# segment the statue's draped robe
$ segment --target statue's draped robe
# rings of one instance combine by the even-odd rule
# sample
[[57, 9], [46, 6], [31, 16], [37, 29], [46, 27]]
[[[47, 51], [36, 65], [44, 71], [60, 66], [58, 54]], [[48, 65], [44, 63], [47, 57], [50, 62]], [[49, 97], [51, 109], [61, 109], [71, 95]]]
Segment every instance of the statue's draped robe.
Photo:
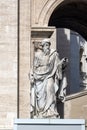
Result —
[[[38, 55], [38, 53], [35, 55], [34, 64], [33, 77], [34, 75], [34, 83], [31, 87], [31, 112], [33, 112], [35, 117], [40, 118], [54, 117], [58, 116], [58, 114], [56, 104], [56, 94], [58, 91], [58, 90], [60, 91], [57, 96], [58, 96], [58, 98], [64, 99], [64, 93], [66, 85], [66, 81], [66, 79], [67, 78], [63, 77], [62, 68], [62, 62], [59, 58], [59, 56], [57, 52], [53, 50], [52, 49], [49, 55], [45, 55], [42, 53]], [[62, 85], [59, 85], [59, 81], [64, 81], [60, 84]], [[62, 88], [59, 88], [60, 87]]]

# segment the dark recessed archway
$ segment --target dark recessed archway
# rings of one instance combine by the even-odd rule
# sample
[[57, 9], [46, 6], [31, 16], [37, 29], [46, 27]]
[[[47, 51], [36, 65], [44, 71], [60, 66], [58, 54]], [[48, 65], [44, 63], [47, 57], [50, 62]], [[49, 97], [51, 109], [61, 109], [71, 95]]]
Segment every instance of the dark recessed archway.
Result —
[[54, 11], [51, 16], [49, 20], [49, 24], [47, 25], [52, 26], [56, 26], [56, 28], [67, 28], [75, 31], [82, 35], [87, 41], [87, 2], [81, 0], [81, 1], [78, 2], [78, 1], [71, 2], [66, 4], [66, 2], [62, 2]]
[[[48, 26], [55, 26], [57, 28], [67, 28], [74, 31], [79, 33], [83, 37], [87, 40], [87, 15], [86, 17], [87, 13], [87, 2], [84, 1], [86, 0], [77, 0], [79, 1], [72, 0], [72, 2], [70, 2], [66, 3], [66, 0], [63, 1], [65, 2], [63, 2], [59, 5], [57, 7], [52, 14], [49, 20]], [[77, 55], [73, 56], [75, 58], [70, 58], [72, 57], [73, 53], [71, 54], [70, 46], [71, 48], [72, 46], [69, 45], [71, 44], [67, 44], [68, 46], [66, 47], [66, 42], [68, 42], [67, 39], [63, 39], [66, 40], [64, 44], [58, 43], [57, 43], [60, 48], [61, 49], [57, 48], [58, 49], [59, 49], [58, 51], [61, 57], [62, 57], [61, 55], [68, 57], [69, 61], [69, 63], [67, 71], [68, 86], [67, 89], [67, 95], [70, 94], [75, 93], [80, 91], [79, 86], [79, 70], [77, 70], [77, 66], [79, 69], [79, 60], [77, 60], [77, 58], [80, 59], [78, 58], [79, 56]], [[62, 103], [60, 104], [62, 105], [58, 104], [58, 106], [60, 106], [58, 111], [59, 111], [61, 119], [62, 118], [64, 117], [64, 107]], [[79, 51], [74, 49], [78, 47], [77, 46], [76, 43], [73, 43], [73, 49], [72, 52], [77, 51], [76, 52], [75, 54], [79, 53], [77, 52]], [[74, 74], [70, 72], [74, 72], [75, 74]], [[57, 41], [59, 37], [61, 39], [59, 36], [57, 39]], [[73, 64], [73, 65], [70, 64], [74, 63]], [[80, 51], [82, 51], [81, 49]], [[72, 59], [72, 63], [71, 61]], [[74, 67], [74, 71], [73, 70]], [[73, 76], [75, 75], [75, 77]], [[73, 82], [74, 80], [74, 84]], [[58, 34], [57, 35], [58, 37]]]

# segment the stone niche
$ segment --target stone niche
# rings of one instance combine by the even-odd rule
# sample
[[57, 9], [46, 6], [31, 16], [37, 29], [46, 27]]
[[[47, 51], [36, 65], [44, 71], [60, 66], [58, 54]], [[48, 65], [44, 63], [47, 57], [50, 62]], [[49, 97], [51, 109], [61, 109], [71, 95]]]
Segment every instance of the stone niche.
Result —
[[50, 38], [51, 43], [51, 47], [52, 49], [56, 49], [56, 31], [55, 27], [32, 27], [31, 34], [31, 69], [33, 65], [33, 60], [35, 53], [36, 48], [38, 48], [38, 47], [41, 43], [41, 41], [45, 38]]

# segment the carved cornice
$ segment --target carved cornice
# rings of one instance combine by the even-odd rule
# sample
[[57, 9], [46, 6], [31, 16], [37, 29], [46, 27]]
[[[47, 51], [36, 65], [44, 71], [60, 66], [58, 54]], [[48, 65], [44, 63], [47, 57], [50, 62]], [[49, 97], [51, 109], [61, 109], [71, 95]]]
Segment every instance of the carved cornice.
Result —
[[50, 38], [55, 29], [55, 27], [46, 27], [48, 28], [44, 27], [33, 27], [31, 30], [31, 37], [34, 38]]

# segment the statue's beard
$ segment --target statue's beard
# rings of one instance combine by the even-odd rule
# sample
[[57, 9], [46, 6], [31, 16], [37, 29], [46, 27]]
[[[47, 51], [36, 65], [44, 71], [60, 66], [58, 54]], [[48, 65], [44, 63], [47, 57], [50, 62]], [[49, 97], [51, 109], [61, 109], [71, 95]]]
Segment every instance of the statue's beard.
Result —
[[49, 49], [44, 49], [44, 51], [45, 55], [49, 55], [50, 53], [50, 49], [48, 48]]

